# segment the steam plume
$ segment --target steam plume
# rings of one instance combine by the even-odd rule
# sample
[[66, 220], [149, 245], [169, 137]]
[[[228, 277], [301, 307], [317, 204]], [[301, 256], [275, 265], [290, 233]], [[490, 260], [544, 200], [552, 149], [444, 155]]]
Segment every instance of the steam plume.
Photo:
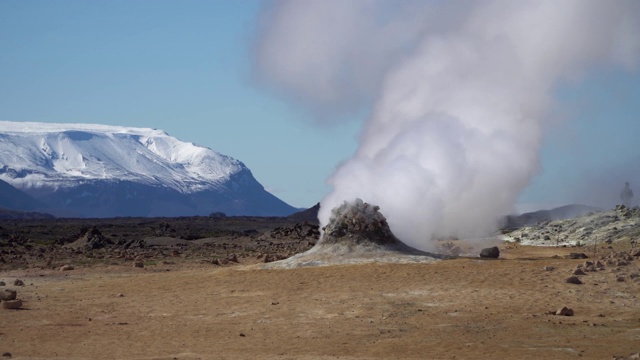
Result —
[[640, 57], [640, 2], [583, 0], [517, 1], [508, 0], [443, 2], [351, 1], [293, 1], [276, 2], [266, 12], [257, 49], [257, 67], [263, 81], [313, 109], [328, 108], [336, 115], [356, 109], [368, 100], [375, 99], [356, 154], [338, 168], [328, 181], [335, 188], [322, 202], [320, 221], [326, 225], [332, 208], [357, 197], [382, 207], [393, 232], [409, 245], [429, 250], [428, 240], [437, 235], [480, 236], [496, 228], [498, 218], [511, 211], [517, 197], [538, 170], [538, 156], [543, 128], [553, 101], [552, 92], [558, 81], [577, 78], [594, 65], [609, 64], [633, 69]]

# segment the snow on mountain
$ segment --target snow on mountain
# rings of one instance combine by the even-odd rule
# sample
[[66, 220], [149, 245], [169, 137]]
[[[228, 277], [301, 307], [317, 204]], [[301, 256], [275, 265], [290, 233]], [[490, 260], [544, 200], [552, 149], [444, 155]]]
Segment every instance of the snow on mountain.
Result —
[[245, 167], [241, 162], [207, 148], [184, 142], [170, 136], [161, 130], [100, 125], [15, 122], [0, 121], [0, 163], [4, 166], [0, 171], [0, 178], [21, 189], [37, 187], [56, 187], [75, 186], [78, 181], [97, 179], [113, 179], [128, 180], [145, 184], [163, 184], [186, 194], [218, 185]]
[[245, 215], [285, 215], [296, 210], [265, 191], [242, 162], [204, 147], [181, 141], [160, 130], [155, 129], [86, 124], [62, 124], [0, 121], [0, 179], [57, 209], [93, 216], [165, 215], [169, 216], [202, 214], [212, 210]]

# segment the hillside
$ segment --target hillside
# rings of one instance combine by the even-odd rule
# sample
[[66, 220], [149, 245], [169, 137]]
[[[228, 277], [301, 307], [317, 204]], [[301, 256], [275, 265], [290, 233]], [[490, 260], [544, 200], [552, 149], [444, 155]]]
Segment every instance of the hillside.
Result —
[[88, 124], [60, 124], [0, 121], [0, 179], [37, 200], [45, 206], [47, 211], [59, 216], [84, 217], [145, 216], [178, 216], [207, 215], [213, 212], [222, 212], [228, 215], [285, 216], [294, 213], [295, 209], [266, 191], [242, 162], [204, 147], [178, 140], [161, 130]]

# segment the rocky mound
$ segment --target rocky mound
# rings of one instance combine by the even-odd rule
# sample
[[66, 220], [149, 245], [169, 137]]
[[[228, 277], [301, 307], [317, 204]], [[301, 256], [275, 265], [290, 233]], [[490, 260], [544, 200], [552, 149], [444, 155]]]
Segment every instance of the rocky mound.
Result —
[[552, 221], [543, 221], [533, 226], [524, 227], [511, 232], [505, 235], [505, 240], [516, 242], [527, 245], [562, 246], [590, 245], [623, 241], [635, 242], [640, 236], [640, 207], [628, 208], [623, 205], [619, 205], [614, 209], [606, 211], [588, 213], [583, 216], [569, 219]]
[[328, 224], [324, 227], [322, 236], [316, 245], [308, 251], [297, 255], [285, 260], [272, 263], [264, 266], [270, 268], [291, 268], [309, 266], [319, 266], [373, 262], [430, 262], [436, 260], [437, 255], [423, 252], [408, 246], [397, 239], [391, 231], [385, 217], [379, 211], [380, 207], [363, 202], [360, 198], [352, 202], [345, 202], [340, 206], [332, 210], [332, 215]]

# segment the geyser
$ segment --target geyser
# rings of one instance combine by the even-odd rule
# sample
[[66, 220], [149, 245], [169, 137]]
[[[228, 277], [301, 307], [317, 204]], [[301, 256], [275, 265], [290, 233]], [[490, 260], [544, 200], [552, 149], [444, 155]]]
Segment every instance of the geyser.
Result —
[[380, 211], [379, 207], [365, 202], [360, 199], [350, 202], [345, 202], [331, 211], [332, 215], [329, 222], [323, 229], [322, 237], [314, 247], [308, 251], [294, 256], [288, 259], [268, 264], [266, 268], [285, 268], [373, 262], [394, 262], [398, 263], [415, 262], [432, 262], [440, 256], [420, 251], [406, 245], [394, 236], [385, 218]]
[[513, 1], [509, 0], [464, 1], [400, 1], [286, 0], [272, 3], [265, 13], [259, 37], [256, 66], [262, 80], [276, 90], [313, 110], [326, 109], [319, 117], [333, 111], [342, 115], [366, 108], [371, 109], [354, 156], [340, 165], [328, 181], [334, 190], [322, 201], [319, 216], [322, 226], [329, 225], [333, 209], [349, 199], [363, 198], [382, 207], [395, 234], [409, 245], [425, 250], [435, 248], [431, 239], [448, 236], [479, 239], [496, 230], [500, 218], [512, 212], [518, 196], [539, 170], [539, 154], [543, 130], [553, 116], [554, 92], [560, 82], [578, 80], [582, 74], [594, 68], [602, 69], [612, 65], [628, 69], [635, 68], [640, 57], [640, 2], [631, 0], [610, 1], [568, 0]]

